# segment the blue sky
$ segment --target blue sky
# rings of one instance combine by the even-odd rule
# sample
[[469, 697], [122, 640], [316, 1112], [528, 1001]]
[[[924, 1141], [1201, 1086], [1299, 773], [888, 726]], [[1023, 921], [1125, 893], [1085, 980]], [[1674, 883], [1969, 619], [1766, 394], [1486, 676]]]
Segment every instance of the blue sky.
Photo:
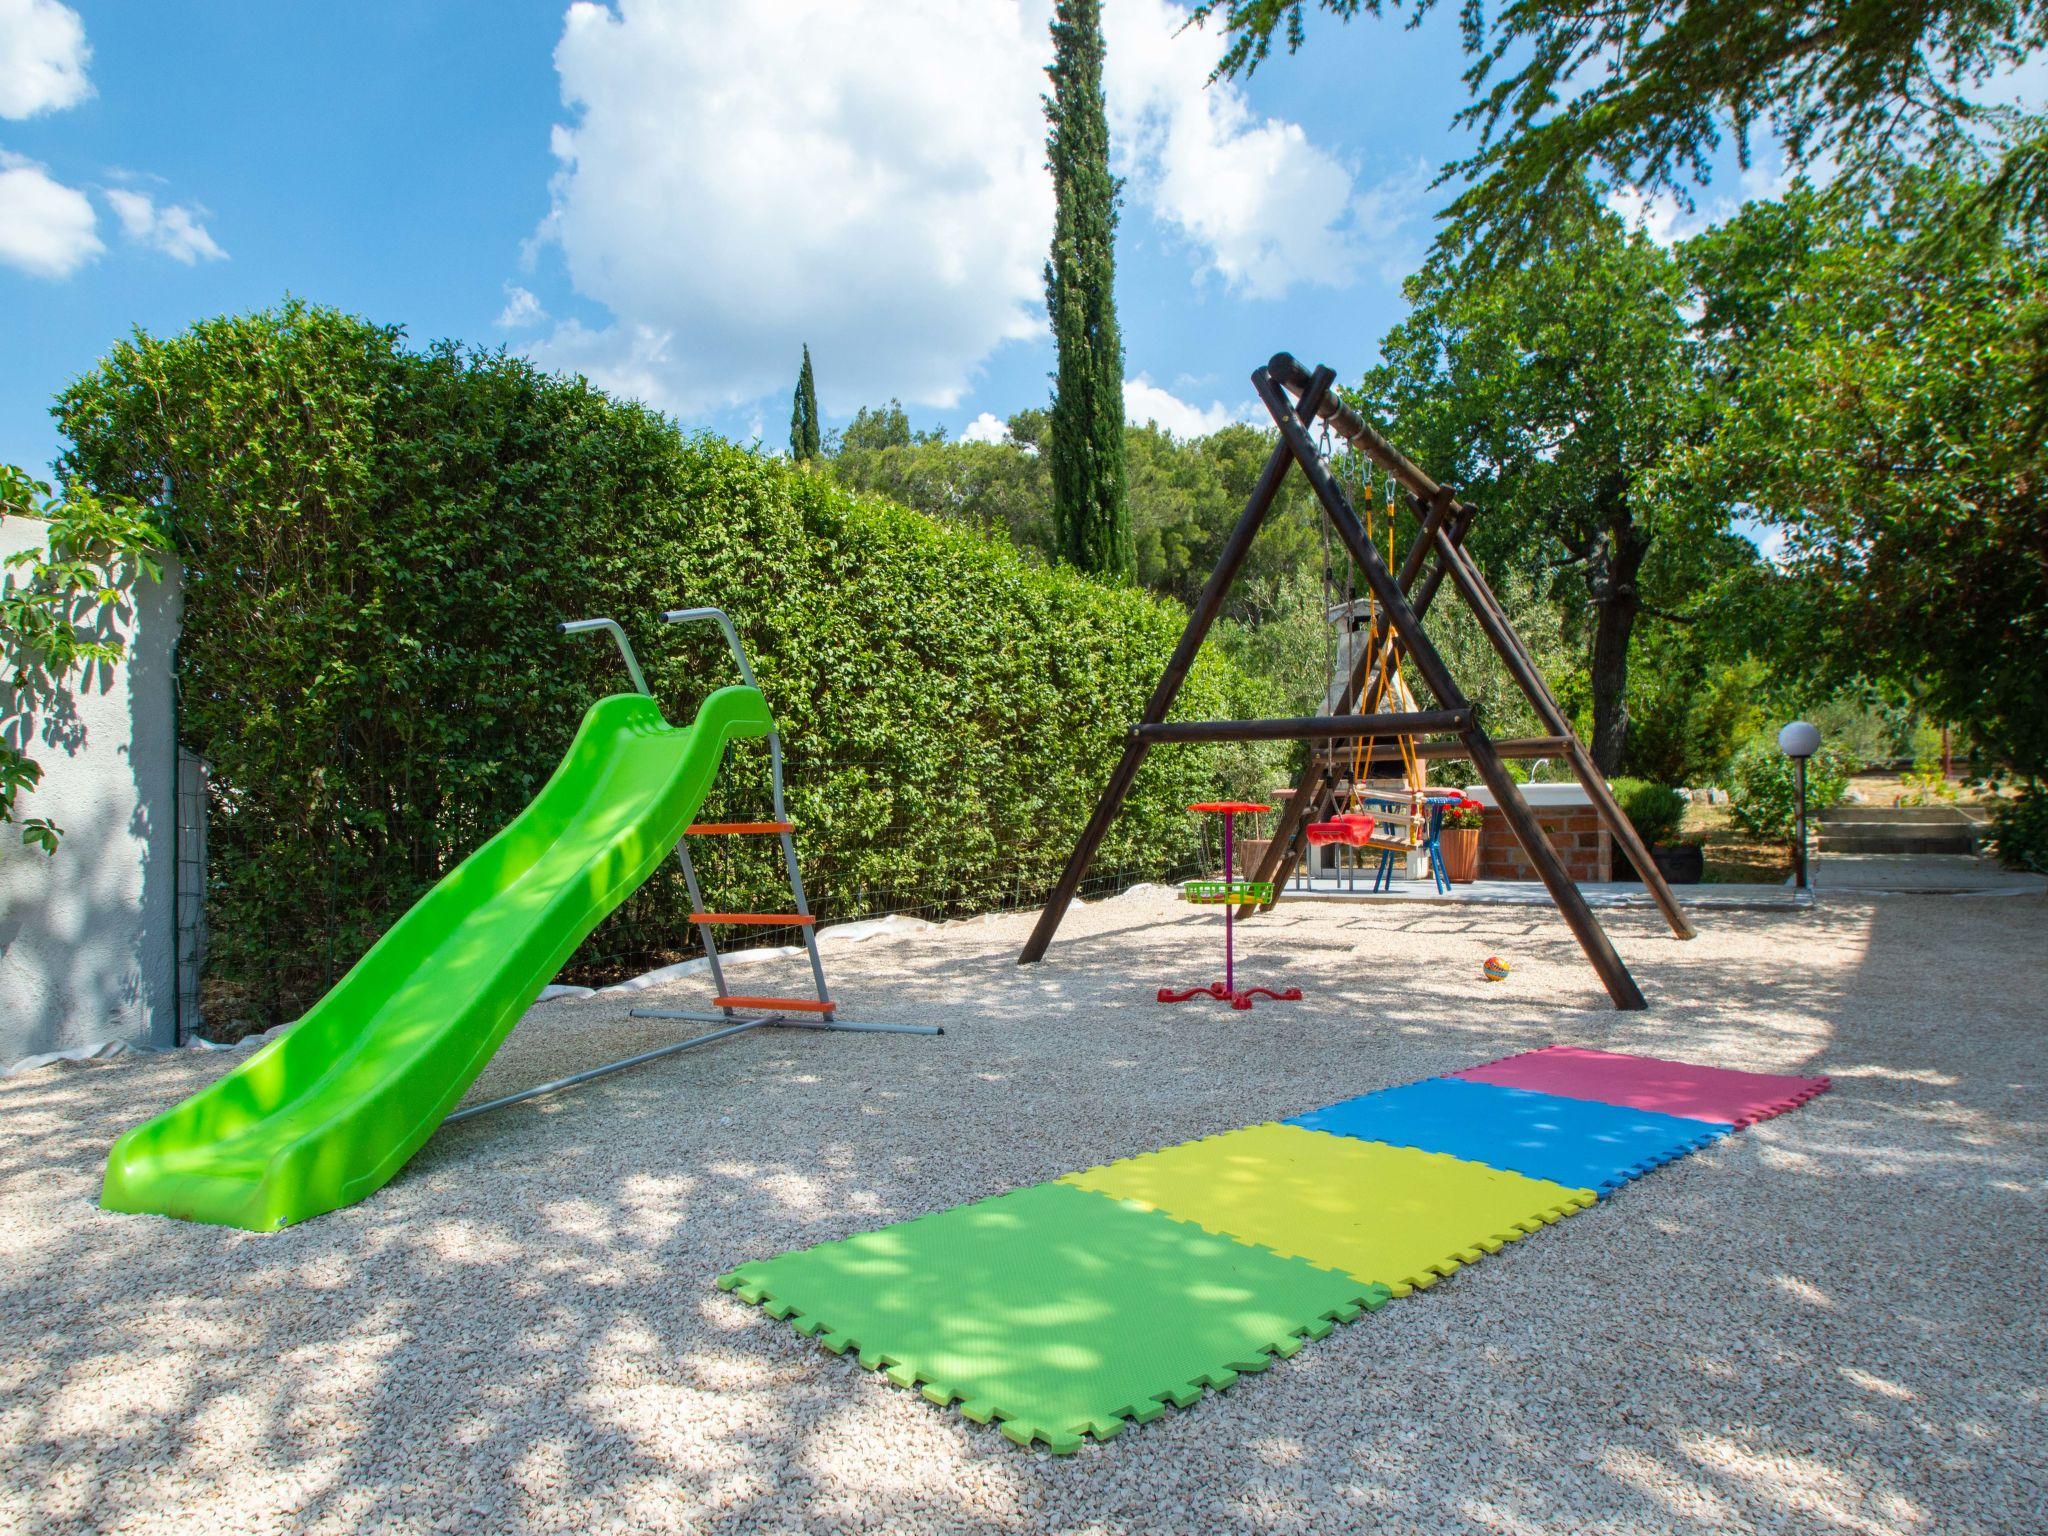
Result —
[[[812, 345], [828, 426], [890, 396], [951, 433], [1045, 400], [1050, 364], [1037, 277], [1050, 216], [1038, 109], [1047, 0], [615, 0], [613, 5], [464, 0], [312, 6], [74, 0], [0, 0], [0, 460], [46, 467], [58, 447], [50, 398], [134, 326], [169, 334], [207, 315], [265, 307], [292, 293], [433, 337], [512, 347], [735, 437], [783, 444], [800, 346]], [[1272, 62], [1247, 85], [1202, 89], [1214, 38], [1174, 35], [1184, 13], [1166, 0], [1107, 0], [1111, 113], [1126, 194], [1118, 283], [1132, 411], [1189, 431], [1250, 411], [1249, 370], [1280, 346], [1355, 375], [1402, 308], [1397, 285], [1429, 239], [1430, 174], [1462, 148], [1449, 129], [1462, 61], [1450, 12], [1414, 32], [1393, 24], [1317, 25], [1308, 51]]]
[[[23, 45], [0, 49], [16, 83], [0, 93], [0, 168], [71, 218], [31, 252], [0, 253], [0, 458], [44, 467], [58, 447], [49, 400], [133, 326], [168, 334], [203, 316], [266, 306], [291, 293], [435, 336], [533, 351], [732, 435], [783, 442], [799, 346], [811, 342], [832, 425], [859, 403], [901, 396], [917, 421], [961, 428], [1044, 400], [1052, 353], [1034, 314], [1044, 235], [1026, 184], [1041, 162], [1042, 5], [1019, 6], [1011, 29], [965, 48], [905, 52], [906, 31], [851, 59], [840, 39], [785, 60], [771, 44], [811, 6], [746, 31], [722, 4], [633, 4], [572, 29], [563, 3], [369, 3], [335, 7], [0, 0], [0, 31], [36, 26], [42, 71], [24, 84]], [[1449, 29], [1336, 28], [1223, 101], [1243, 117], [1216, 125], [1186, 61], [1157, 62], [1130, 87], [1126, 122], [1174, 142], [1133, 175], [1121, 238], [1119, 288], [1129, 374], [1203, 414], [1244, 410], [1252, 366], [1282, 345], [1356, 371], [1399, 310], [1397, 279], [1427, 239], [1426, 222], [1387, 200], [1433, 199], [1424, 174], [1453, 150], [1445, 129], [1458, 57]], [[816, 167], [815, 137], [774, 146], [759, 166], [745, 162], [780, 94], [813, 97], [832, 96], [787, 109], [815, 135], [857, 139], [891, 96], [938, 98], [902, 123], [878, 123], [848, 164]], [[704, 218], [739, 263], [711, 274], [664, 229], [640, 239], [639, 187], [684, 219], [705, 194], [689, 163], [727, 166]], [[1293, 226], [1288, 249], [1262, 252], [1232, 211], [1202, 202], [1306, 170], [1269, 208]], [[1155, 34], [1121, 53], [1210, 55], [1209, 38], [1169, 42], [1170, 6], [1111, 3], [1115, 22]], [[49, 11], [77, 16], [84, 84], [50, 65]], [[572, 67], [589, 100], [566, 106], [556, 52], [573, 30], [594, 36]], [[848, 226], [819, 230], [820, 213], [850, 181], [866, 211]], [[569, 168], [550, 140], [589, 119], [602, 140]], [[983, 202], [944, 191], [991, 158], [999, 164]], [[892, 2], [841, 11], [1001, 13], [989, 0], [916, 8]], [[865, 176], [954, 139], [958, 159]], [[1316, 253], [1317, 220], [1335, 203], [1342, 237], [1328, 258]], [[1172, 202], [1145, 189], [1171, 175], [1202, 181]], [[131, 230], [115, 203], [147, 198], [150, 217]], [[652, 365], [634, 342], [640, 325], [666, 339]], [[695, 366], [691, 334], [708, 319], [719, 333]], [[697, 27], [727, 35], [702, 50], [688, 36]], [[517, 322], [526, 292], [546, 318]], [[755, 106], [704, 100], [738, 88]], [[93, 221], [80, 249], [78, 204]], [[962, 267], [936, 273], [931, 250]], [[750, 272], [757, 246], [773, 271]]]

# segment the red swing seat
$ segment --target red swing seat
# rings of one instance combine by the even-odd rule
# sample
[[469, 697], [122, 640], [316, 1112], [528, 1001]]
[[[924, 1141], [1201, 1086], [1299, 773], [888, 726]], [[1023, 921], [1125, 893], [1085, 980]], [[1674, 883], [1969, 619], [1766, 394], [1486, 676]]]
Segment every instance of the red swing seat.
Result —
[[1375, 834], [1376, 818], [1358, 813], [1339, 813], [1327, 821], [1309, 824], [1305, 829], [1305, 835], [1312, 846], [1325, 846], [1335, 844], [1354, 846], [1366, 846]]
[[1417, 845], [1413, 842], [1380, 832], [1380, 825], [1393, 822], [1395, 818], [1358, 812], [1338, 813], [1327, 821], [1310, 824], [1303, 830], [1311, 846], [1341, 845], [1394, 852], [1405, 852]]

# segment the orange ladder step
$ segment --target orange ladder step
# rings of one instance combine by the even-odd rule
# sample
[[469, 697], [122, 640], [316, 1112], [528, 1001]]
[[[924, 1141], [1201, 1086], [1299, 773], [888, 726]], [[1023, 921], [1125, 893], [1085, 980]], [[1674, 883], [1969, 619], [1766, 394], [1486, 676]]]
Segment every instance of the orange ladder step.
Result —
[[693, 912], [690, 919], [695, 923], [709, 925], [792, 926], [808, 927], [815, 924], [815, 916], [807, 914], [717, 913]]
[[686, 835], [763, 834], [776, 834], [793, 832], [793, 824], [788, 822], [762, 821], [756, 822], [695, 823], [685, 827]]
[[827, 1001], [771, 997], [737, 996], [718, 996], [713, 999], [714, 1005], [721, 1008], [740, 1008], [773, 1011], [791, 1011], [817, 1013], [832, 1012], [837, 1004]]

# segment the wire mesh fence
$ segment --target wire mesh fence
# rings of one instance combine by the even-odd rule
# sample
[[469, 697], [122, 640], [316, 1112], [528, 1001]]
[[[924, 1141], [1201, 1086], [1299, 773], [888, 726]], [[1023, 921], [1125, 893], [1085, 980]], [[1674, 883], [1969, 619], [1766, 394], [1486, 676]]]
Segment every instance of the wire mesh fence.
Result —
[[177, 758], [175, 802], [175, 895], [176, 1021], [179, 1044], [200, 1032], [202, 1025], [201, 986], [208, 946], [205, 903], [208, 862], [207, 770], [203, 759], [181, 746]]

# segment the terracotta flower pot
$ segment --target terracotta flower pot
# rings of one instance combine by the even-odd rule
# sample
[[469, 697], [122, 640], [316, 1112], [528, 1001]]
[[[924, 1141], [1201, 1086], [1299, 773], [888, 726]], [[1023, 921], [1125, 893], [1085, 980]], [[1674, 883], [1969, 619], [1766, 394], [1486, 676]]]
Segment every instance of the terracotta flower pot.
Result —
[[1479, 865], [1481, 828], [1446, 828], [1440, 834], [1442, 851], [1447, 878], [1454, 883], [1470, 883], [1476, 880]]

